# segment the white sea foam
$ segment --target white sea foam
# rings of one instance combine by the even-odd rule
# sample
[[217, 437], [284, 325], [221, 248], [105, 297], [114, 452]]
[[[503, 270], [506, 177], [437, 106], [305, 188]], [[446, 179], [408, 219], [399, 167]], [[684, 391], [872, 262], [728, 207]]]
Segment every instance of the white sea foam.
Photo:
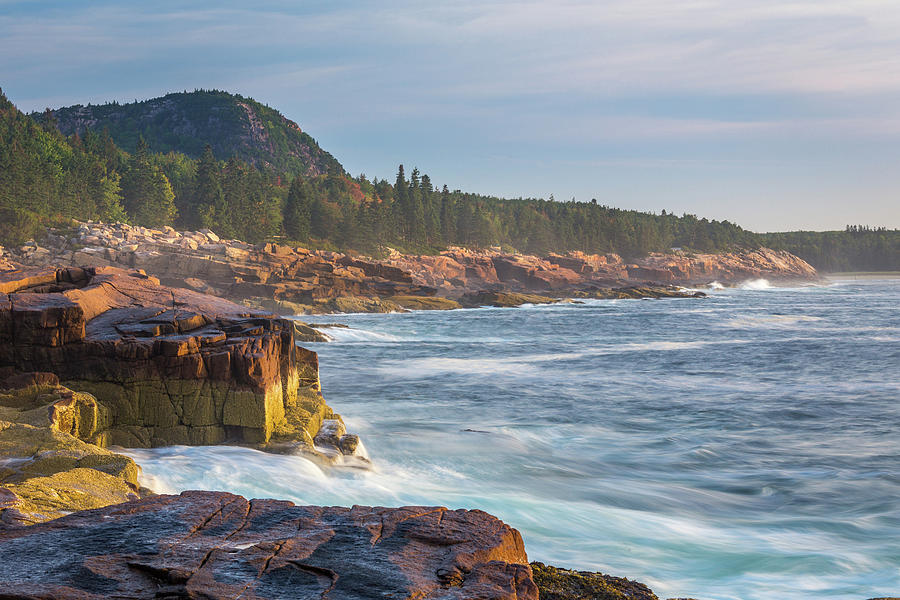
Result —
[[712, 345], [723, 345], [746, 344], [749, 340], [735, 339], [721, 340], [660, 341], [638, 343], [624, 343], [584, 349], [578, 352], [562, 353], [546, 353], [498, 358], [473, 358], [433, 357], [403, 360], [387, 363], [377, 367], [377, 371], [385, 376], [420, 379], [450, 374], [485, 375], [495, 377], [517, 377], [525, 375], [534, 375], [536, 370], [546, 365], [555, 367], [558, 362], [573, 361], [585, 358], [639, 352], [670, 352], [694, 349]]
[[331, 337], [338, 342], [397, 342], [404, 341], [404, 339], [387, 333], [354, 328], [336, 328], [327, 329], [327, 335]]
[[740, 284], [739, 288], [743, 290], [748, 290], [757, 291], [773, 289], [769, 281], [762, 278], [758, 278], [760, 279], [748, 280]]
[[745, 329], [764, 328], [772, 329], [776, 328], [787, 329], [794, 328], [801, 324], [818, 322], [824, 320], [820, 317], [809, 315], [785, 315], [770, 314], [766, 315], [743, 315], [724, 322], [720, 325], [731, 328], [741, 328]]

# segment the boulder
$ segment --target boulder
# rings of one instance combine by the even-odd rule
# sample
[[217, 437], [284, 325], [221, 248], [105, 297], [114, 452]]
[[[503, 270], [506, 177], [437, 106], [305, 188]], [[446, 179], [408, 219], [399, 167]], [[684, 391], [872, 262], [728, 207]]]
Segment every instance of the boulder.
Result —
[[211, 600], [241, 598], [271, 599], [280, 598], [452, 598], [456, 600], [538, 600], [538, 594], [519, 533], [492, 516], [477, 510], [449, 510], [438, 507], [377, 508], [357, 506], [351, 508], [302, 506], [276, 500], [249, 500], [222, 492], [186, 492], [178, 496], [159, 496], [79, 513], [29, 527], [0, 530], [0, 588], [8, 598], [41, 598], [95, 600], [110, 598], [206, 598]]

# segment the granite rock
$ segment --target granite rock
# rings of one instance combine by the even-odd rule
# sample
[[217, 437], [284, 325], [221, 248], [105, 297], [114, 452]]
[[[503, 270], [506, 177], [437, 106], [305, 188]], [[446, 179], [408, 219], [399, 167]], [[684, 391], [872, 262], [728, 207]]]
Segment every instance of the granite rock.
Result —
[[138, 272], [99, 266], [95, 268], [39, 268], [0, 272], [0, 367], [53, 372], [67, 387], [92, 394], [98, 401], [95, 430], [89, 441], [101, 446], [147, 447], [174, 444], [214, 444], [226, 441], [264, 446], [274, 438], [310, 443], [323, 419], [336, 418], [320, 394], [317, 354], [296, 346], [294, 322], [194, 291], [161, 286], [158, 280]]
[[427, 507], [379, 508], [356, 506], [351, 508], [302, 506], [276, 500], [249, 500], [222, 492], [186, 492], [178, 496], [159, 496], [79, 513], [29, 527], [0, 530], [0, 588], [5, 599], [98, 600], [108, 598], [184, 598], [229, 599], [322, 598], [341, 599], [396, 598], [498, 600], [538, 600], [538, 594], [519, 533], [485, 512]]

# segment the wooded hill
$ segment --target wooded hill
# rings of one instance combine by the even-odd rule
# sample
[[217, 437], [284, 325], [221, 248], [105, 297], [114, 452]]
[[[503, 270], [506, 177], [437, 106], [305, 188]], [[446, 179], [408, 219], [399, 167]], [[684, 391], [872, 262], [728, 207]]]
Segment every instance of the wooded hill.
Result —
[[857, 225], [849, 225], [842, 231], [828, 231], [824, 232], [802, 231], [764, 234], [760, 236], [762, 243], [774, 249], [785, 249], [802, 258], [822, 272], [859, 271], [900, 271], [900, 230], [893, 230]]
[[259, 168], [266, 168], [293, 176], [298, 174], [313, 176], [331, 173], [344, 174], [339, 162], [296, 124], [275, 110], [252, 99], [216, 90], [199, 90], [194, 92], [171, 93], [162, 97], [139, 102], [121, 104], [114, 102], [101, 105], [77, 105], [30, 115], [44, 125], [53, 122], [64, 135], [84, 135], [89, 129], [99, 133], [106, 130], [118, 146], [130, 153], [135, 152], [141, 137], [154, 152], [165, 153], [173, 151], [198, 159], [208, 144], [216, 156], [226, 159], [234, 156]]
[[900, 268], [900, 232], [879, 230], [871, 239], [858, 231], [757, 235], [727, 221], [713, 221], [691, 215], [657, 214], [622, 210], [591, 202], [562, 202], [540, 199], [505, 199], [435, 187], [427, 175], [400, 167], [393, 181], [348, 176], [337, 161], [280, 114], [249, 99], [220, 92], [197, 91], [132, 104], [66, 108], [30, 116], [23, 114], [0, 94], [0, 243], [18, 243], [34, 236], [46, 223], [68, 218], [130, 221], [145, 226], [208, 227], [221, 235], [256, 242], [277, 237], [307, 245], [377, 254], [389, 246], [406, 252], [431, 253], [450, 245], [478, 247], [501, 246], [539, 255], [552, 251], [614, 252], [630, 257], [677, 247], [690, 251], [709, 252], [767, 244], [792, 251], [819, 267], [849, 269]]

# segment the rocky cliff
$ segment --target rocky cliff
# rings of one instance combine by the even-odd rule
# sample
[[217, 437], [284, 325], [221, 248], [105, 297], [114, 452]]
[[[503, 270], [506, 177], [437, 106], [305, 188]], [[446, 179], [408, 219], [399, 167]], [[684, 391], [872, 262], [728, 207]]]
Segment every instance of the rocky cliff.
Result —
[[[343, 312], [385, 312], [410, 309], [455, 308], [453, 301], [473, 292], [492, 291], [538, 293], [553, 297], [636, 297], [635, 291], [648, 285], [696, 285], [718, 281], [725, 284], [763, 277], [775, 281], [808, 281], [818, 278], [814, 268], [788, 252], [761, 249], [713, 255], [655, 254], [630, 262], [615, 254], [597, 255], [577, 252], [541, 257], [504, 253], [500, 249], [480, 251], [452, 248], [437, 255], [412, 256], [395, 253], [381, 261], [272, 243], [253, 245], [234, 240], [223, 240], [210, 230], [179, 232], [171, 228], [156, 230], [120, 224], [83, 223], [71, 230], [52, 230], [41, 244], [32, 243], [7, 250], [5, 260], [24, 265], [114, 266], [142, 270], [160, 279], [165, 285], [192, 289], [284, 314]], [[599, 293], [595, 292], [628, 288], [622, 293]]]
[[171, 228], [156, 230], [122, 224], [109, 225], [83, 224], [72, 230], [51, 232], [41, 245], [27, 245], [7, 252], [7, 258], [16, 263], [28, 266], [57, 265], [88, 266], [111, 266], [142, 270], [158, 278], [165, 285], [191, 289], [286, 314], [397, 310], [399, 306], [383, 299], [395, 296], [434, 296], [434, 289], [413, 283], [410, 275], [396, 268], [370, 261], [357, 260], [342, 254], [274, 244], [253, 245], [234, 240], [222, 240], [211, 231], [178, 232]]
[[438, 294], [454, 296], [473, 290], [488, 289], [502, 289], [563, 294], [590, 287], [614, 288], [632, 286], [636, 283], [695, 285], [716, 281], [727, 284], [758, 278], [765, 278], [776, 281], [809, 281], [818, 278], [815, 269], [789, 252], [761, 249], [719, 254], [654, 254], [629, 262], [615, 254], [598, 255], [572, 252], [565, 255], [551, 254], [545, 258], [492, 251], [475, 251], [453, 248], [434, 256], [411, 256], [396, 254], [388, 258], [385, 263], [409, 273], [412, 282], [435, 288]]
[[101, 267], [95, 268], [37, 268], [0, 272], [0, 366], [22, 371], [51, 371], [69, 388], [90, 393], [98, 400], [88, 428], [83, 428], [81, 437], [100, 446], [111, 444], [134, 447], [176, 444], [212, 444], [230, 441], [283, 450], [313, 450], [313, 441], [325, 421], [340, 421], [323, 401], [319, 389], [317, 356], [295, 345], [293, 322], [190, 290], [162, 287], [158, 280], [138, 272]]

